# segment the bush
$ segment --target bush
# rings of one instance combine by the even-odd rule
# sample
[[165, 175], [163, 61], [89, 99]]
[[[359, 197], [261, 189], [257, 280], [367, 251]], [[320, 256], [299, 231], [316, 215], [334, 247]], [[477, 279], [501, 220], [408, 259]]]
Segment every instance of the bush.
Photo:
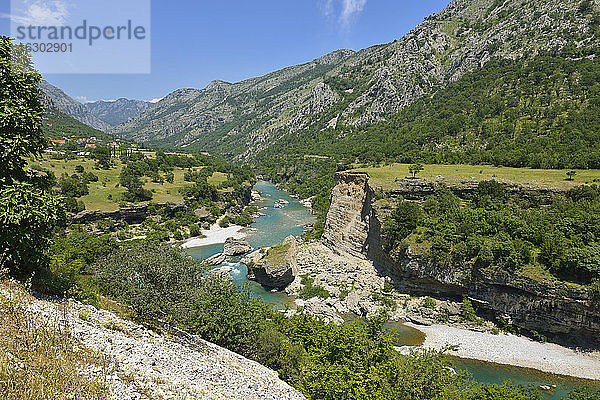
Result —
[[190, 235], [191, 237], [200, 236], [201, 234], [201, 230], [198, 224], [196, 223], [189, 225]]
[[329, 292], [325, 289], [317, 285], [314, 285], [314, 279], [306, 276], [301, 277], [301, 282], [304, 286], [300, 289], [299, 293], [299, 297], [303, 299], [309, 299], [314, 297], [318, 297], [323, 299], [327, 299], [331, 296]]
[[479, 322], [480, 320], [476, 313], [471, 301], [466, 297], [464, 297], [462, 303], [462, 307], [460, 319], [463, 321], [474, 322]]
[[593, 281], [589, 288], [591, 298], [593, 303], [597, 304], [595, 305], [600, 305], [600, 279], [598, 279]]
[[570, 392], [566, 400], [600, 400], [600, 391], [582, 390], [577, 390]]

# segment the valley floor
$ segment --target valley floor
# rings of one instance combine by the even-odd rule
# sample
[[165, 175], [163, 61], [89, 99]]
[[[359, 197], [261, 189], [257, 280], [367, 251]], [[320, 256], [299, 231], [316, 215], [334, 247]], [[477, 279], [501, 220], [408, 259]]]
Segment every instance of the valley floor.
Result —
[[563, 347], [557, 344], [537, 342], [521, 336], [501, 333], [497, 335], [486, 332], [477, 332], [450, 326], [437, 324], [426, 326], [407, 323], [407, 325], [416, 328], [427, 335], [422, 347], [440, 350], [449, 345], [458, 345], [457, 351], [449, 351], [450, 354], [458, 357], [534, 369], [549, 373], [585, 379], [600, 380], [600, 351], [586, 352]]

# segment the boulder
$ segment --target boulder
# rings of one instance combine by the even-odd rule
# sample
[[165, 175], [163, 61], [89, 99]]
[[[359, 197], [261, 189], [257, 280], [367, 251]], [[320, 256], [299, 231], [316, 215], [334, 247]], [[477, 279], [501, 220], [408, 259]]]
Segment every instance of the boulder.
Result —
[[207, 266], [215, 266], [220, 264], [224, 262], [226, 258], [226, 256], [222, 253], [218, 253], [202, 261], [202, 265]]
[[218, 268], [210, 272], [209, 277], [210, 275], [214, 276], [222, 278], [220, 279], [230, 280], [232, 279], [231, 272], [233, 270], [232, 267], [228, 266], [225, 266]]
[[224, 246], [223, 254], [226, 256], [236, 256], [244, 254], [250, 251], [252, 248], [248, 243], [246, 239], [236, 239], [231, 237], [226, 239]]
[[289, 236], [282, 244], [276, 245], [268, 249], [260, 258], [248, 263], [248, 278], [256, 281], [266, 288], [271, 289], [284, 290], [289, 284], [293, 282], [297, 274], [297, 260], [296, 262], [298, 248], [297, 241], [293, 236]]

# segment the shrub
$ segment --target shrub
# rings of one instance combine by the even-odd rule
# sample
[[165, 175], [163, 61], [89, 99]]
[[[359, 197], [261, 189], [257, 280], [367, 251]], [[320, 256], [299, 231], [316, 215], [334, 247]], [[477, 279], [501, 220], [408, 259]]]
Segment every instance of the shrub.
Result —
[[463, 321], [474, 322], [479, 322], [480, 320], [478, 316], [477, 317], [476, 312], [471, 301], [465, 296], [463, 299], [462, 304], [461, 317], [459, 318]]
[[300, 289], [299, 293], [299, 297], [303, 299], [309, 299], [314, 297], [318, 297], [324, 299], [330, 298], [331, 294], [327, 290], [317, 285], [313, 285], [315, 279], [305, 276], [301, 278], [301, 282], [304, 286]]

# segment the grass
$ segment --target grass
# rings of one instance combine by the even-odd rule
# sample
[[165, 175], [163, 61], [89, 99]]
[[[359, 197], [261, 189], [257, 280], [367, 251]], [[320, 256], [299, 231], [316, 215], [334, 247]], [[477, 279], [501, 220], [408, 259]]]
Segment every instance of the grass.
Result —
[[314, 284], [314, 278], [309, 277], [306, 275], [301, 276], [301, 282], [303, 286], [300, 290], [298, 294], [300, 298], [305, 299], [309, 299], [314, 297], [318, 297], [324, 299], [330, 298], [331, 294], [327, 290], [320, 286]]
[[[549, 170], [522, 168], [498, 167], [486, 165], [424, 165], [424, 170], [416, 175], [418, 180], [442, 182], [450, 186], [470, 182], [476, 182], [492, 179], [511, 184], [515, 184], [531, 188], [540, 188], [566, 190], [575, 186], [587, 183], [600, 182], [600, 170], [577, 170], [573, 181], [567, 181], [567, 170]], [[352, 171], [365, 172], [369, 173], [371, 185], [386, 190], [397, 188], [400, 184], [395, 180], [410, 177], [408, 170], [410, 164], [393, 164], [387, 166], [368, 168], [359, 168]]]
[[220, 172], [214, 172], [212, 176], [207, 179], [207, 183], [208, 183], [214, 186], [217, 186], [226, 181], [228, 178], [227, 174]]
[[[46, 157], [28, 162], [30, 167], [37, 166], [50, 170], [56, 175], [57, 179], [64, 173], [71, 175], [75, 172], [75, 166], [80, 165], [84, 167], [85, 171], [93, 172], [99, 178], [98, 182], [92, 182], [88, 184], [89, 194], [80, 198], [84, 203], [87, 210], [113, 211], [119, 209], [120, 195], [126, 191], [119, 184], [119, 175], [123, 167], [119, 159], [114, 159], [115, 165], [109, 170], [94, 169], [95, 161], [90, 159], [82, 158], [71, 160], [54, 160]], [[178, 168], [173, 170], [174, 178], [173, 183], [154, 183], [147, 177], [142, 178], [145, 188], [152, 191], [153, 195], [152, 203], [183, 203], [183, 197], [179, 194], [179, 189], [192, 183], [184, 181], [185, 169]], [[216, 171], [209, 179], [209, 183], [215, 186], [227, 180], [227, 175]], [[203, 168], [199, 166], [196, 170]]]
[[264, 263], [271, 265], [280, 265], [284, 263], [287, 252], [290, 247], [290, 243], [281, 243], [283, 244], [278, 244], [271, 247], [267, 252], [264, 258]]
[[54, 321], [36, 315], [26, 310], [32, 299], [19, 284], [9, 281], [3, 281], [0, 286], [5, 293], [0, 296], [0, 399], [14, 400], [85, 399], [103, 400], [109, 397], [108, 390], [104, 383], [79, 373], [87, 365], [101, 365], [105, 366], [105, 362], [91, 352], [82, 348], [58, 320]]

